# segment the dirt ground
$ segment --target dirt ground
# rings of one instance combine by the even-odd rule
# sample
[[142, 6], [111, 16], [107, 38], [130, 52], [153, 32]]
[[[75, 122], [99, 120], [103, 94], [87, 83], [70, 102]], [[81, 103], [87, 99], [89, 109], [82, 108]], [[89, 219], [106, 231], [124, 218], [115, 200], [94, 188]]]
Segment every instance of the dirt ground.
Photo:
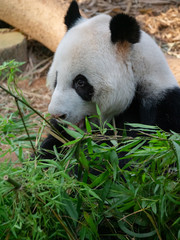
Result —
[[177, 58], [167, 55], [166, 58], [168, 62], [170, 68], [179, 84], [180, 86], [180, 59], [178, 58]]

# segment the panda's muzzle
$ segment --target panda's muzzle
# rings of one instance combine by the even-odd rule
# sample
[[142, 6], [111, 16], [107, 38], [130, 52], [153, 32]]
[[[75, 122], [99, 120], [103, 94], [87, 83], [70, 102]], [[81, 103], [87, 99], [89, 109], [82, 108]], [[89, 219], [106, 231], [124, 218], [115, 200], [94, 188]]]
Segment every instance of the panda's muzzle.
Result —
[[66, 114], [61, 114], [63, 115], [52, 115], [52, 118], [58, 119], [65, 120], [67, 116]]

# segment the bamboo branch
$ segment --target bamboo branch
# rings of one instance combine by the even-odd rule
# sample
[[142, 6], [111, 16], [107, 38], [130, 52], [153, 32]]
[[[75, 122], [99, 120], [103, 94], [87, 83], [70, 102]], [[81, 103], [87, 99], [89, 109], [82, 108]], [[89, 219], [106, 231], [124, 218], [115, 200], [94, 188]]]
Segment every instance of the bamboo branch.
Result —
[[[16, 100], [24, 104], [25, 105], [29, 108], [41, 118], [48, 124], [50, 128], [52, 128], [56, 133], [57, 129], [49, 122], [47, 122], [49, 121], [45, 119], [39, 112], [26, 102], [21, 99], [15, 95], [7, 89], [5, 88], [1, 85], [0, 84], [0, 88], [8, 94], [10, 95]], [[62, 134], [59, 133], [62, 139], [65, 139], [63, 140], [67, 141], [66, 138], [63, 137]]]
[[29, 140], [34, 153], [36, 156], [36, 151], [32, 142], [30, 138], [29, 132], [27, 128], [24, 120], [23, 115], [19, 106], [18, 100], [16, 99], [15, 98], [16, 105], [18, 109], [21, 119], [23, 123], [24, 127], [25, 130]]
[[15, 101], [19, 101], [25, 105], [29, 108], [35, 113], [48, 124], [48, 126], [56, 132], [58, 132], [59, 137], [62, 138], [62, 143], [64, 143], [64, 141], [67, 142], [67, 139], [59, 132], [58, 131], [53, 125], [49, 122], [36, 110], [32, 107], [26, 102], [21, 99], [15, 95], [7, 89], [5, 88], [1, 85], [0, 84], [0, 88], [8, 94], [12, 96], [13, 98], [14, 96]]
[[11, 184], [16, 188], [14, 189], [19, 189], [21, 186], [22, 185], [16, 182], [16, 181], [12, 179], [7, 175], [6, 174], [3, 178], [4, 180]]

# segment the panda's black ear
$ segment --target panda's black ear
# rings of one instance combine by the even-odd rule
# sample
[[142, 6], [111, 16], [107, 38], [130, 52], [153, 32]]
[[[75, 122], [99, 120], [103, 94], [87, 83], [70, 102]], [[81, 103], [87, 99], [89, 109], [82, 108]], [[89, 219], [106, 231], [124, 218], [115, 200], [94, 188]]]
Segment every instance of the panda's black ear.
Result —
[[133, 44], [139, 42], [140, 38], [140, 29], [139, 25], [136, 20], [136, 19], [132, 17], [122, 13], [113, 17], [110, 22], [111, 40], [113, 43], [120, 42], [122, 43], [126, 41]]
[[64, 21], [66, 25], [68, 30], [72, 27], [73, 27], [73, 26], [78, 19], [82, 17], [81, 16], [80, 14], [78, 5], [76, 1], [72, 1], [67, 11]]

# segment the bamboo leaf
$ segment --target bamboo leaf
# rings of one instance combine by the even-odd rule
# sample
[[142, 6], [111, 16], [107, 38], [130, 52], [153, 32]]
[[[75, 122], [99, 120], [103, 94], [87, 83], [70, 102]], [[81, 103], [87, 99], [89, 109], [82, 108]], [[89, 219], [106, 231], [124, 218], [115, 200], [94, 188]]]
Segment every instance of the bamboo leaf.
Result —
[[120, 227], [122, 231], [123, 231], [130, 236], [138, 238], [143, 238], [143, 239], [151, 237], [155, 235], [156, 233], [156, 231], [154, 230], [150, 232], [144, 233], [136, 233], [128, 229], [122, 221], [120, 221], [119, 224]]
[[84, 217], [86, 221], [90, 227], [90, 228], [96, 236], [98, 236], [97, 227], [97, 226], [94, 222], [92, 216], [91, 216], [86, 212], [84, 210]]
[[92, 131], [88, 118], [86, 117], [85, 119], [86, 129], [88, 133], [91, 133]]
[[177, 158], [178, 170], [178, 174], [180, 178], [180, 146], [176, 141], [172, 141], [175, 151]]

